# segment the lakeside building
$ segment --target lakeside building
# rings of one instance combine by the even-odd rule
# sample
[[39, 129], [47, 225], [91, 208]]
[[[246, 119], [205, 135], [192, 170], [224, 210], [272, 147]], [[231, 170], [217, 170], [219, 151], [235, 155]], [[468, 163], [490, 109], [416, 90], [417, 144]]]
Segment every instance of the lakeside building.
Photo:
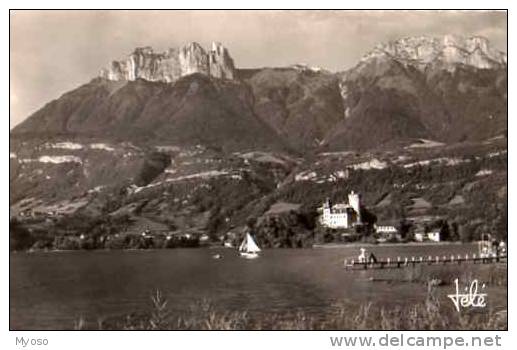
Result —
[[439, 229], [435, 231], [427, 232], [428, 233], [422, 232], [415, 232], [414, 237], [415, 241], [422, 242], [427, 240], [429, 241], [440, 242], [441, 240], [440, 233]]
[[319, 209], [322, 213], [320, 217], [320, 224], [326, 227], [336, 229], [346, 229], [362, 224], [360, 211], [361, 203], [360, 195], [352, 191], [348, 196], [348, 203], [339, 203], [333, 204], [328, 198]]
[[375, 232], [378, 236], [377, 241], [380, 242], [385, 242], [389, 240], [401, 240], [398, 230], [395, 226], [387, 225], [374, 225]]
[[398, 231], [396, 227], [392, 226], [383, 226], [375, 225], [375, 231], [377, 234], [381, 234], [390, 235], [390, 234], [394, 235], [398, 233]]

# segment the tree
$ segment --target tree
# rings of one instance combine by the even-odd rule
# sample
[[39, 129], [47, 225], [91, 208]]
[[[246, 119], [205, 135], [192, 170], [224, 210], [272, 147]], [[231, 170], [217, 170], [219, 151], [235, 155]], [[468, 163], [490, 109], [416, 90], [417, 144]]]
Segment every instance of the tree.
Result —
[[462, 242], [469, 242], [472, 240], [473, 234], [471, 227], [467, 225], [461, 225], [459, 228], [459, 235]]
[[507, 222], [508, 224], [507, 211], [505, 207], [505, 210], [500, 211], [496, 218], [494, 220], [493, 224], [493, 228], [494, 236], [498, 239], [500, 240], [507, 241], [508, 229]]
[[12, 219], [9, 226], [10, 240], [10, 250], [24, 250], [29, 248], [33, 245], [34, 241], [33, 237], [28, 230], [19, 223], [16, 219]]
[[453, 239], [451, 239], [451, 234], [449, 225], [447, 221], [448, 220], [442, 220], [441, 223], [440, 230], [439, 228], [440, 235], [440, 239], [445, 241], [449, 241]]
[[459, 231], [459, 227], [458, 223], [454, 222], [449, 226], [451, 226], [451, 230], [450, 239], [452, 241], [456, 241], [460, 239]]
[[248, 217], [246, 221], [246, 225], [248, 229], [253, 229], [255, 225], [257, 222], [257, 218], [255, 217]]
[[409, 235], [412, 224], [409, 222], [403, 217], [399, 222], [397, 229], [402, 239], [406, 239]]
[[365, 207], [361, 206], [360, 211], [361, 211], [360, 216], [361, 214], [361, 220], [366, 224], [372, 226], [376, 223], [377, 219], [376, 215], [367, 209]]

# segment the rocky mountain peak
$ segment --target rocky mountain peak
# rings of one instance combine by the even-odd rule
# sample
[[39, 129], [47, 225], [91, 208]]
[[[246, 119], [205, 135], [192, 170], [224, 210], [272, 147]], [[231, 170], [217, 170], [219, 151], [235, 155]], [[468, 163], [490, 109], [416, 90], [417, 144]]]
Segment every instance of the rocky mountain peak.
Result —
[[459, 64], [482, 69], [492, 69], [506, 66], [507, 62], [507, 54], [492, 47], [488, 39], [480, 36], [475, 36], [467, 38], [455, 35], [446, 35], [442, 37], [433, 37], [421, 36], [404, 38], [378, 45], [361, 59], [361, 62], [367, 62], [372, 60], [389, 58], [394, 59], [403, 63], [415, 66], [420, 69], [424, 69], [429, 65], [436, 64], [445, 66], [447, 68]]
[[217, 78], [226, 79], [233, 79], [235, 69], [233, 61], [227, 49], [221, 43], [212, 43], [212, 48], [208, 53], [199, 43], [193, 42], [179, 48], [171, 48], [164, 52], [156, 52], [150, 47], [141, 47], [137, 48], [125, 59], [118, 61], [114, 61], [106, 68], [101, 70], [100, 75], [103, 78], [114, 81], [144, 79], [149, 81], [174, 82], [183, 76], [196, 73], [200, 73]]
[[234, 79], [234, 71], [235, 69], [233, 60], [229, 54], [228, 50], [220, 43], [214, 42], [212, 44], [212, 49], [209, 55], [209, 61], [210, 75], [217, 78], [228, 79]]

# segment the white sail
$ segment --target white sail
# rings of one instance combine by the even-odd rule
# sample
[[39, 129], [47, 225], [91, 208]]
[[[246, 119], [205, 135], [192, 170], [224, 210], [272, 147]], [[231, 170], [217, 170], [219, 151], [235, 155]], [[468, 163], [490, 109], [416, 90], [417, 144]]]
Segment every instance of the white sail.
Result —
[[247, 251], [253, 253], [260, 252], [261, 250], [256, 243], [250, 234], [248, 232], [247, 237]]
[[239, 250], [240, 252], [244, 252], [247, 251], [247, 239], [244, 239], [241, 244], [240, 243]]
[[261, 251], [261, 250], [255, 242], [252, 237], [248, 232], [246, 236], [246, 237], [241, 244], [239, 248], [239, 251], [249, 253], [256, 253]]

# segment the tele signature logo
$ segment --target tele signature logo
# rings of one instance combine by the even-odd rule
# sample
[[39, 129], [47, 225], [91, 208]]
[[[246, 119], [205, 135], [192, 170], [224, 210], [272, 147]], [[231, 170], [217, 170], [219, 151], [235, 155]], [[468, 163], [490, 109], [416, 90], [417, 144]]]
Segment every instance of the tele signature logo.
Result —
[[[466, 308], [471, 307], [482, 308], [486, 307], [487, 293], [478, 293], [479, 283], [477, 279], [475, 279], [471, 282], [470, 287], [465, 286], [464, 291], [466, 292], [460, 294], [460, 290], [458, 278], [454, 279], [456, 290], [455, 294], [449, 294], [447, 295], [452, 301], [457, 311], [460, 312], [461, 308]], [[481, 289], [485, 289], [485, 284], [481, 285]]]

